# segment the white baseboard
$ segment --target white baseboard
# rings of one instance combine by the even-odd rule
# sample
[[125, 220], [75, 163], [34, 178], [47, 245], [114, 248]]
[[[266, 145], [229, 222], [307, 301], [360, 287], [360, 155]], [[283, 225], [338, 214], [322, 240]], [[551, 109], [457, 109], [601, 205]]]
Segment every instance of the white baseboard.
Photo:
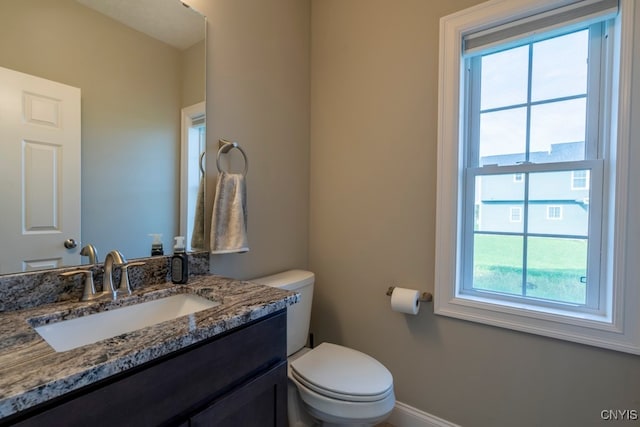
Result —
[[460, 426], [430, 414], [417, 409], [401, 402], [396, 402], [394, 409], [387, 421], [396, 427], [460, 427]]

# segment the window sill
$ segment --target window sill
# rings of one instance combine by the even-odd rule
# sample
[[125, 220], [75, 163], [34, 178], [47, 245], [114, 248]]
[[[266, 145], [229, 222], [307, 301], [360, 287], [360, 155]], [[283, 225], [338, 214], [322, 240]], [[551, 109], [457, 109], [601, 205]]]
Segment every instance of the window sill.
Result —
[[608, 316], [580, 313], [519, 303], [503, 302], [498, 303], [494, 300], [473, 296], [458, 296], [447, 299], [436, 295], [434, 310], [435, 314], [539, 335], [636, 354], [640, 354], [640, 347], [623, 333], [620, 323], [614, 321]]
[[612, 317], [604, 314], [579, 312], [568, 309], [564, 311], [562, 308], [546, 307], [534, 304], [528, 304], [524, 302], [501, 301], [493, 298], [471, 295], [459, 295], [450, 301], [453, 304], [465, 307], [473, 307], [484, 310], [489, 310], [496, 313], [543, 320], [549, 322], [560, 323], [605, 330], [609, 331], [620, 332], [620, 329], [615, 326]]

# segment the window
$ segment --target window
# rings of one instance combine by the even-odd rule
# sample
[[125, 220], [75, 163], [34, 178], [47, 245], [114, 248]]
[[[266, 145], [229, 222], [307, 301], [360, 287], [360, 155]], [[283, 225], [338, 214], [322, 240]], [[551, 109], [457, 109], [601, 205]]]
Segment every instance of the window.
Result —
[[560, 206], [547, 206], [547, 210], [546, 219], [551, 220], [561, 220], [562, 218], [562, 207]]
[[629, 82], [619, 70], [629, 66], [630, 59], [620, 56], [620, 45], [631, 41], [634, 1], [618, 0], [550, 1], [544, 7], [534, 0], [492, 1], [442, 19], [441, 34], [438, 208], [437, 216], [436, 313], [581, 342], [640, 353], [640, 340], [633, 330], [624, 331], [624, 317], [640, 320], [633, 310], [619, 310], [625, 303], [614, 298], [624, 290], [624, 256], [613, 257], [623, 247], [624, 223], [615, 219], [628, 206], [623, 192], [616, 191], [615, 185], [627, 186], [628, 170], [619, 155], [628, 148], [628, 140], [618, 135], [630, 111], [618, 95]]
[[580, 170], [578, 171], [572, 171], [571, 178], [571, 190], [589, 190], [589, 170]]
[[521, 222], [522, 220], [522, 208], [518, 207], [511, 207], [510, 210], [510, 221], [513, 222]]
[[[557, 184], [578, 172], [596, 171], [594, 179], [602, 179], [602, 159], [597, 150], [601, 111], [598, 105], [587, 100], [600, 99], [601, 83], [600, 63], [593, 59], [606, 57], [602, 51], [606, 23], [599, 22], [579, 29], [569, 28], [506, 48], [499, 45], [485, 53], [465, 55], [467, 136], [464, 142], [466, 181], [462, 190], [468, 199], [479, 200], [484, 222], [472, 228], [467, 216], [472, 212], [463, 204], [463, 223], [470, 224], [464, 231], [461, 288], [463, 294], [485, 296], [491, 291], [491, 298], [504, 300], [525, 299], [527, 303], [564, 304], [569, 300], [577, 304], [573, 310], [598, 310], [600, 291], [597, 280], [588, 280], [586, 285], [579, 279], [586, 276], [598, 277], [597, 264], [587, 266], [587, 260], [598, 255], [587, 253], [591, 236], [599, 236], [599, 224], [589, 209], [575, 215], [576, 225], [562, 230], [538, 219], [562, 220], [562, 206], [544, 206], [548, 200], [570, 200], [575, 196]], [[522, 202], [525, 213], [519, 228], [490, 218], [497, 215], [500, 202]], [[505, 167], [521, 176], [524, 185], [514, 189], [500, 184]], [[592, 194], [593, 200], [600, 199], [601, 194]]]

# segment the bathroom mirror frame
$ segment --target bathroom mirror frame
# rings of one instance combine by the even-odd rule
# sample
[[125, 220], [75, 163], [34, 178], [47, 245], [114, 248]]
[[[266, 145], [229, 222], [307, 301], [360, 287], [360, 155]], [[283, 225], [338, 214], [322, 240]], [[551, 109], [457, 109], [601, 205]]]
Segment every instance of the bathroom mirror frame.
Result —
[[[82, 155], [81, 190], [82, 231], [77, 247], [71, 250], [78, 252], [84, 244], [96, 245], [100, 262], [111, 249], [118, 249], [129, 259], [149, 256], [152, 240], [149, 233], [161, 233], [165, 254], [171, 254], [173, 237], [185, 232], [182, 222], [181, 192], [181, 109], [204, 101], [206, 92], [206, 17], [198, 13], [202, 39], [187, 49], [173, 47], [81, 4], [86, 0], [22, 0], [18, 2], [3, 2], [0, 20], [0, 67], [6, 68], [80, 88], [82, 92]], [[92, 78], [81, 74], [85, 68], [104, 68], [105, 75]], [[139, 12], [144, 5], [133, 5], [140, 0], [120, 0], [109, 4], [126, 4]], [[149, 12], [148, 21], [158, 20], [171, 26], [173, 21]], [[99, 108], [93, 101], [101, 96], [111, 103]], [[125, 79], [130, 85], [119, 89], [114, 82]], [[174, 100], [171, 106], [161, 106], [160, 101], [168, 98]], [[182, 10], [190, 11], [179, 0], [163, 0], [175, 2]], [[65, 71], [61, 63], [66, 63], [77, 71]], [[89, 57], [79, 57], [79, 50], [91, 52]], [[119, 102], [117, 96], [127, 93], [130, 98]], [[159, 0], [146, 0], [142, 3], [157, 5]], [[16, 274], [24, 271], [16, 269], [1, 274]], [[186, 70], [196, 70], [191, 81]], [[150, 95], [148, 100], [142, 101], [140, 93]], [[144, 50], [136, 53], [133, 49], [139, 44]], [[154, 117], [154, 110], [162, 112], [161, 117]], [[140, 60], [125, 61], [121, 59], [134, 57]], [[82, 264], [88, 263], [88, 258], [82, 258]], [[89, 30], [99, 30], [96, 36]]]

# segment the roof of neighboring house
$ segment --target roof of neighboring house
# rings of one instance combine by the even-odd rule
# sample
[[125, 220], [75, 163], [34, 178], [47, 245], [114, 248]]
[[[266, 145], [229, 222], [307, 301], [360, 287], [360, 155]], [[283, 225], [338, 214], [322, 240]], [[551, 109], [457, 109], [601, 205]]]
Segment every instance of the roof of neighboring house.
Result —
[[[551, 144], [549, 151], [530, 152], [529, 161], [533, 163], [549, 163], [584, 159], [584, 141], [575, 142]], [[493, 164], [502, 165], [512, 165], [516, 164], [524, 159], [524, 153], [512, 153], [514, 154], [495, 155], [482, 157], [480, 160], [480, 165], [489, 165]]]
[[[533, 163], [549, 163], [578, 160], [584, 158], [584, 141], [567, 143], [551, 144], [549, 151], [530, 152], [529, 161]], [[588, 188], [586, 192], [566, 191], [562, 190], [560, 185], [551, 194], [538, 192], [529, 194], [529, 204], [577, 204], [584, 208], [588, 205]], [[521, 191], [514, 191], [513, 186], [502, 180], [488, 182], [483, 188], [481, 195], [481, 201], [485, 204], [496, 204], [521, 202], [523, 195]], [[524, 159], [523, 153], [487, 156], [481, 158], [481, 165], [515, 165]]]

